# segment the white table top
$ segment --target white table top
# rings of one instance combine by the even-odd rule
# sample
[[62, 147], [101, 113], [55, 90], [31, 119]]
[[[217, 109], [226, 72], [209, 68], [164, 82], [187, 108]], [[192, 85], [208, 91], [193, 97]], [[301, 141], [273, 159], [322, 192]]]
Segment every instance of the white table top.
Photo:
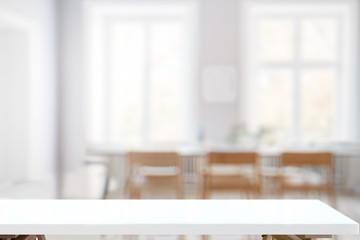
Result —
[[194, 234], [245, 235], [272, 234], [329, 234], [334, 235], [359, 234], [359, 225], [349, 218], [321, 202], [317, 200], [0, 200], [0, 234], [34, 234], [57, 235], [130, 234], [153, 234], [157, 235], [170, 234]]

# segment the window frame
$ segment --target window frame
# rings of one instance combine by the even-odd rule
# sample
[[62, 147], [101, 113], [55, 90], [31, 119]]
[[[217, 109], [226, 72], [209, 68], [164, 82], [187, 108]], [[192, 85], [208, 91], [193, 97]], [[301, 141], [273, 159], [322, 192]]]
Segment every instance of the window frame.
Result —
[[[148, 16], [140, 15], [135, 17], [123, 15], [119, 16], [122, 7], [153, 6], [166, 6], [172, 8], [178, 6], [188, 8], [189, 17], [185, 19], [192, 24], [187, 24], [189, 27], [189, 45], [192, 59], [189, 63], [189, 79], [186, 84], [187, 89], [184, 98], [187, 110], [186, 118], [181, 121], [185, 126], [186, 132], [185, 142], [183, 141], [172, 143], [165, 143], [168, 145], [193, 144], [197, 139], [196, 131], [198, 119], [198, 107], [196, 94], [198, 86], [195, 81], [197, 74], [198, 57], [197, 34], [198, 26], [197, 22], [198, 14], [198, 0], [184, 0], [186, 1], [174, 0], [170, 1], [154, 0], [150, 1], [140, 0], [135, 3], [125, 0], [117, 2], [104, 2], [100, 0], [94, 0], [92, 1], [87, 1], [85, 5], [85, 19], [90, 22], [86, 27], [85, 34], [85, 49], [89, 50], [88, 56], [85, 56], [85, 66], [88, 70], [88, 74], [87, 78], [92, 80], [103, 77], [107, 79], [105, 85], [109, 85], [108, 67], [104, 61], [107, 57], [102, 53], [102, 66], [98, 67], [98, 73], [93, 76], [92, 68], [94, 67], [93, 59], [97, 54], [91, 49], [97, 41], [105, 42], [109, 41], [109, 29], [114, 22], [123, 20], [128, 21], [133, 19], [137, 20], [143, 18], [144, 20], [149, 19], [158, 20], [170, 18], [179, 19], [179, 17], [172, 14], [162, 13], [161, 16], [156, 16], [156, 12]], [[100, 94], [101, 99], [98, 104], [103, 106], [100, 112], [102, 116], [94, 121], [91, 120], [86, 123], [86, 141], [90, 144], [108, 144], [110, 139], [109, 134], [110, 130], [107, 125], [106, 114], [107, 116], [106, 104], [110, 100], [106, 100], [106, 86], [102, 89], [104, 93]], [[87, 86], [86, 103], [87, 120], [96, 114], [91, 112], [91, 105], [93, 104], [90, 99], [95, 87]], [[164, 144], [161, 142], [150, 142], [149, 131], [149, 127], [144, 126], [145, 131], [141, 145], [154, 144], [152, 145]], [[96, 130], [88, 130], [92, 124], [96, 124], [100, 128]], [[97, 39], [90, 39], [96, 32], [103, 37], [98, 36]], [[103, 48], [102, 52], [108, 54], [108, 50]]]
[[[327, 67], [336, 65], [337, 78], [342, 80], [335, 84], [336, 98], [338, 98], [335, 103], [333, 133], [333, 139], [337, 141], [355, 141], [357, 136], [355, 131], [357, 114], [354, 109], [358, 109], [358, 104], [356, 100], [358, 83], [357, 82], [357, 59], [358, 48], [356, 44], [358, 38], [357, 23], [358, 4], [353, 0], [346, 0], [342, 1], [334, 0], [296, 0], [292, 1], [286, 0], [240, 0], [239, 34], [246, 37], [240, 39], [240, 52], [239, 54], [241, 74], [241, 82], [239, 91], [243, 93], [242, 102], [246, 102], [249, 106], [240, 105], [239, 114], [239, 121], [244, 122], [250, 129], [255, 130], [259, 128], [256, 97], [257, 93], [255, 78], [256, 69], [260, 69], [268, 67], [290, 67], [295, 74], [294, 79], [294, 88], [300, 85], [300, 70], [305, 68]], [[330, 16], [333, 17], [337, 16], [343, 24], [344, 29], [338, 26], [344, 36], [347, 34], [353, 38], [345, 39], [341, 50], [338, 50], [337, 57], [334, 62], [328, 62], [323, 64], [311, 63], [304, 64], [296, 61], [299, 57], [299, 53], [300, 47], [294, 46], [295, 53], [294, 62], [289, 64], [284, 62], [259, 64], [254, 56], [259, 54], [252, 54], [251, 49], [257, 49], [253, 45], [257, 42], [253, 34], [254, 22], [259, 20], [256, 15], [264, 17], [278, 17], [285, 18], [291, 16], [292, 19], [296, 19], [295, 27], [299, 28], [299, 22], [301, 18], [309, 17], [313, 18]], [[294, 126], [292, 132], [294, 143], [302, 143], [300, 133], [300, 112], [299, 103], [301, 100], [299, 96], [299, 90], [295, 91], [292, 92], [297, 92], [293, 99], [296, 99], [292, 114], [293, 124]], [[299, 6], [305, 8], [313, 7], [314, 9], [306, 13], [297, 13], [294, 18], [294, 13]], [[324, 4], [331, 5], [327, 8], [328, 13], [324, 13]], [[295, 35], [295, 44], [300, 46], [297, 40]], [[284, 14], [284, 9], [288, 10]]]

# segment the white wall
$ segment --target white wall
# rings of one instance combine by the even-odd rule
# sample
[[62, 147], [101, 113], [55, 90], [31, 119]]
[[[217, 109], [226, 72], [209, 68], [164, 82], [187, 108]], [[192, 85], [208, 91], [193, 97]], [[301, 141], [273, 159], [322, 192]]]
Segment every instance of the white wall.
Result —
[[0, 104], [0, 166], [0, 179], [6, 182], [23, 180], [27, 178], [29, 163], [28, 159], [29, 151], [29, 136], [28, 132], [29, 112], [28, 97], [29, 99], [29, 73], [28, 69], [29, 49], [29, 45], [27, 33], [21, 30], [3, 28], [0, 31], [0, 96], [1, 99]]
[[199, 131], [203, 130], [204, 140], [209, 144], [220, 144], [224, 143], [232, 127], [237, 124], [237, 101], [221, 103], [211, 102], [205, 102], [201, 94], [201, 74], [205, 67], [222, 65], [234, 67], [238, 71], [238, 22], [238, 0], [228, 0], [224, 1], [218, 0], [202, 0], [200, 3], [200, 9], [199, 39], [200, 63], [199, 70], [200, 74], [199, 81]]
[[[11, 147], [7, 150], [10, 157], [3, 160], [12, 165], [12, 172], [7, 173], [12, 176], [22, 175], [16, 180], [43, 180], [54, 176], [55, 150], [55, 131], [56, 108], [55, 101], [56, 97], [55, 90], [56, 81], [55, 74], [55, 18], [55, 0], [0, 0], [0, 20], [5, 21], [9, 28], [15, 29], [17, 33], [26, 34], [27, 38], [20, 36], [16, 37], [19, 44], [9, 42], [1, 46], [9, 49], [13, 56], [18, 56], [14, 62], [8, 62], [9, 70], [13, 76], [9, 78], [0, 78], [0, 86], [6, 86], [8, 96], [0, 94], [0, 101], [9, 104], [13, 103], [14, 111], [7, 118], [12, 122], [1, 127], [6, 127], [13, 146], [19, 144], [20, 148]], [[10, 106], [1, 105], [0, 114], [4, 114], [4, 109]], [[23, 49], [24, 55], [20, 57], [24, 45], [28, 46], [27, 50]], [[10, 78], [17, 79], [10, 84]], [[5, 52], [0, 52], [3, 56], [6, 57]]]
[[60, 119], [60, 129], [59, 133], [60, 149], [61, 168], [65, 170], [76, 170], [82, 163], [84, 156], [85, 145], [84, 132], [84, 113], [84, 90], [86, 87], [86, 79], [83, 78], [83, 63], [84, 59], [83, 54], [84, 47], [83, 36], [84, 31], [83, 24], [83, 4], [82, 0], [62, 0], [58, 2], [59, 25], [58, 34], [59, 69]]

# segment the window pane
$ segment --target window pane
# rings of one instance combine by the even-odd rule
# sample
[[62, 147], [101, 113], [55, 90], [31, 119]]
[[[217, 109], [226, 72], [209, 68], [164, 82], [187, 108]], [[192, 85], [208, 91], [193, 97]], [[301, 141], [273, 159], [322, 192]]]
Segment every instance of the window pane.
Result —
[[300, 43], [300, 54], [301, 60], [308, 61], [328, 61], [335, 60], [337, 55], [338, 47], [338, 27], [336, 19], [332, 18], [308, 18], [301, 20], [300, 29], [300, 34], [301, 38]]
[[293, 73], [290, 69], [275, 69], [271, 70], [261, 71], [259, 82], [259, 117], [260, 125], [265, 132], [262, 141], [266, 144], [270, 145], [283, 143], [291, 137], [292, 117], [292, 95]]
[[302, 71], [301, 78], [301, 127], [303, 140], [309, 143], [329, 140], [332, 136], [332, 127], [334, 123], [334, 103], [335, 94], [334, 90], [335, 76], [335, 71], [330, 69], [309, 69]]
[[294, 20], [290, 19], [282, 18], [273, 19], [269, 18], [259, 20], [258, 33], [258, 38], [257, 36], [258, 43], [259, 61], [286, 61], [293, 60], [294, 56]]
[[185, 33], [183, 24], [176, 22], [159, 22], [150, 25], [150, 54], [151, 52], [150, 65], [151, 70], [150, 75], [150, 140], [157, 142], [161, 141], [174, 142], [180, 140], [181, 128], [181, 123], [182, 105], [181, 98], [182, 86], [184, 81], [183, 77], [184, 67], [184, 53], [186, 49]]
[[144, 81], [145, 41], [145, 29], [142, 23], [119, 23], [113, 29], [111, 52], [111, 66], [109, 88], [109, 100], [110, 104], [109, 113], [109, 120], [110, 124], [109, 129], [110, 140], [115, 143], [130, 144], [139, 144], [142, 140], [142, 130], [143, 113], [144, 109], [143, 102], [144, 91], [143, 87]]

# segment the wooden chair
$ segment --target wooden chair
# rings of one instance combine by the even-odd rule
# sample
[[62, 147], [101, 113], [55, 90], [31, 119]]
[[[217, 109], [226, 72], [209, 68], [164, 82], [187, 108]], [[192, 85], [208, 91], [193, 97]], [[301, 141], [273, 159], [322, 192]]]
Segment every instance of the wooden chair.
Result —
[[286, 152], [281, 155], [281, 165], [279, 181], [279, 194], [284, 195], [284, 193], [289, 191], [306, 193], [308, 194], [312, 192], [327, 193], [333, 206], [336, 207], [336, 197], [334, 187], [334, 173], [333, 154], [328, 152], [310, 152], [306, 153], [294, 152]]
[[208, 161], [203, 172], [203, 179], [202, 198], [209, 198], [212, 191], [218, 190], [219, 191], [237, 191], [240, 193], [245, 193], [249, 196], [261, 197], [261, 180], [259, 176], [259, 167], [257, 162], [258, 158], [258, 154], [254, 152], [210, 152], [208, 155]]
[[178, 154], [174, 152], [130, 152], [128, 156], [127, 173], [125, 187], [125, 191], [129, 196], [131, 198], [142, 198], [142, 194], [145, 189], [158, 188], [170, 188], [176, 191], [177, 198], [184, 198], [183, 183], [183, 177], [181, 164], [181, 160]]

